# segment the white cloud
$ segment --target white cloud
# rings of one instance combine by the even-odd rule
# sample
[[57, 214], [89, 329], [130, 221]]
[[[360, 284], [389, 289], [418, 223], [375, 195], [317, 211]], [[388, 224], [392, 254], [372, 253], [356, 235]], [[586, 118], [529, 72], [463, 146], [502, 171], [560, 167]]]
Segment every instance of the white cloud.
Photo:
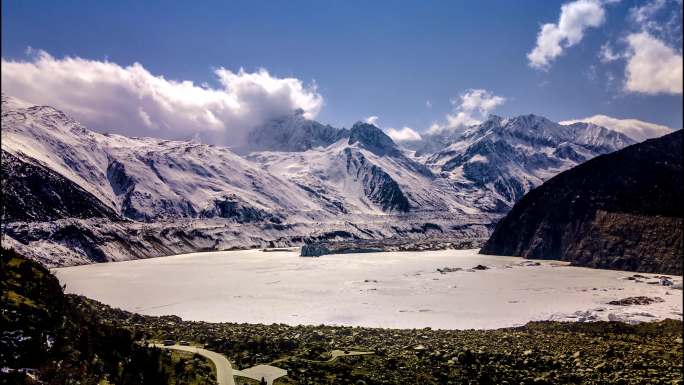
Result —
[[365, 119], [366, 124], [367, 123], [376, 126], [378, 126], [378, 122], [379, 118], [378, 116], [370, 116]]
[[683, 77], [682, 54], [669, 47], [665, 43], [646, 32], [641, 32], [628, 35], [627, 40], [629, 47], [627, 55], [628, 59], [625, 71], [625, 80], [624, 87], [625, 91], [649, 94], [681, 94]]
[[[494, 95], [489, 91], [482, 89], [471, 89], [461, 95], [461, 101], [459, 108], [464, 111], [477, 111], [483, 116], [487, 114], [492, 110], [505, 102], [506, 98]], [[453, 105], [459, 102], [452, 101]]]
[[582, 119], [570, 120], [559, 122], [561, 124], [567, 125], [579, 122], [583, 122], [592, 123], [624, 134], [635, 140], [640, 142], [647, 139], [659, 137], [672, 132], [674, 130], [666, 126], [642, 121], [635, 119], [620, 119], [611, 117], [604, 115], [597, 115]]
[[451, 101], [455, 107], [454, 111], [446, 116], [447, 123], [444, 125], [433, 123], [427, 131], [434, 134], [446, 131], [453, 131], [462, 129], [466, 127], [481, 123], [481, 120], [497, 107], [505, 103], [506, 98], [494, 95], [489, 91], [482, 89], [470, 89], [461, 94], [459, 98]]
[[563, 50], [579, 43], [582, 39], [587, 28], [593, 27], [597, 27], [603, 24], [605, 20], [605, 12], [601, 3], [597, 0], [577, 0], [564, 4], [561, 8], [561, 13], [557, 24], [549, 23], [542, 25], [537, 37], [536, 45], [532, 51], [528, 53], [527, 57], [531, 67], [539, 69], [548, 69], [552, 62], [558, 57], [563, 54]]
[[421, 135], [409, 127], [403, 127], [402, 129], [388, 128], [385, 130], [386, 134], [396, 142], [413, 141], [421, 140]]
[[45, 52], [31, 50], [32, 58], [26, 61], [13, 61], [2, 58], [2, 91], [33, 103], [50, 105], [65, 111], [91, 128], [128, 135], [179, 138], [199, 137], [206, 142], [228, 145], [240, 145], [249, 129], [271, 118], [289, 113], [298, 108], [303, 108], [305, 117], [314, 118], [323, 106], [323, 97], [317, 92], [315, 84], [306, 87], [300, 79], [273, 77], [265, 68], [249, 74], [242, 69], [235, 73], [223, 67], [213, 70], [221, 87], [198, 86], [189, 81], [176, 81], [153, 75], [139, 63], [124, 67], [108, 61], [89, 60], [77, 57], [54, 58]]
[[[410, 128], [406, 126], [400, 129], [391, 128], [391, 127], [384, 129], [384, 131], [393, 141], [397, 142], [414, 141], [421, 140], [421, 135], [417, 132]], [[374, 115], [366, 118], [363, 120], [367, 123], [379, 127], [379, 117]]]
[[[632, 21], [638, 32], [627, 33], [625, 38], [620, 40], [626, 47], [618, 51], [614, 50], [609, 42], [603, 45], [599, 53], [599, 58], [603, 64], [619, 60], [626, 60], [622, 87], [624, 91], [653, 95], [658, 94], [682, 94], [682, 56], [681, 45], [682, 13], [681, 0], [651, 0], [630, 9], [628, 20]], [[608, 85], [609, 87], [615, 78], [612, 74], [607, 74]]]
[[661, 28], [655, 20], [653, 20], [656, 14], [665, 7], [667, 0], [652, 0], [654, 1], [648, 2], [641, 6], [637, 6], [630, 9], [630, 17], [645, 30], [656, 30]]
[[431, 109], [432, 109], [433, 106], [430, 100], [426, 100], [426, 108]]
[[624, 57], [624, 55], [614, 51], [610, 43], [606, 43], [601, 46], [599, 53], [599, 60], [603, 63], [607, 63], [615, 61], [620, 59]]

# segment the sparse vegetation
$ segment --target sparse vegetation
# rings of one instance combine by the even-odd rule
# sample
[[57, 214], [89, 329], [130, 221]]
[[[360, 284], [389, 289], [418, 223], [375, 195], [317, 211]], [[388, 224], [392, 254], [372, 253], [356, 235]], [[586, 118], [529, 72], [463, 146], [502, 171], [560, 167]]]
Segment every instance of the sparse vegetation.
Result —
[[[138, 338], [133, 329], [123, 328], [113, 319], [100, 316], [100, 304], [64, 294], [56, 278], [46, 269], [35, 262], [26, 259], [14, 252], [3, 248], [0, 257], [0, 369], [0, 384], [77, 384], [82, 385], [119, 384], [123, 385], [148, 384], [210, 384], [213, 377], [207, 374], [206, 364], [193, 360], [182, 360], [158, 349], [145, 348], [135, 342]], [[182, 378], [175, 373], [175, 368], [181, 368]]]

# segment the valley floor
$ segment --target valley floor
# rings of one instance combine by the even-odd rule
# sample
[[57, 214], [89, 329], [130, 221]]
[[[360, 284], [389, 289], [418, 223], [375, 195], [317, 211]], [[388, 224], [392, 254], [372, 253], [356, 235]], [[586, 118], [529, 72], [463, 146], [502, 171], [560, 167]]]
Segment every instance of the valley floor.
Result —
[[[393, 328], [484, 329], [519, 326], [531, 321], [555, 320], [570, 321], [620, 320], [630, 323], [668, 319], [682, 320], [682, 290], [662, 285], [660, 275], [573, 267], [557, 261], [532, 261], [519, 258], [481, 255], [475, 250], [454, 250], [326, 255], [319, 258], [299, 257], [296, 250], [265, 252], [256, 250], [197, 253], [160, 258], [53, 269], [67, 292], [84, 295], [112, 306], [147, 315], [176, 315], [188, 320], [216, 322], [279, 323], [291, 325], [336, 325]], [[682, 278], [669, 276], [676, 287], [681, 287]], [[621, 301], [635, 296], [637, 300]]]

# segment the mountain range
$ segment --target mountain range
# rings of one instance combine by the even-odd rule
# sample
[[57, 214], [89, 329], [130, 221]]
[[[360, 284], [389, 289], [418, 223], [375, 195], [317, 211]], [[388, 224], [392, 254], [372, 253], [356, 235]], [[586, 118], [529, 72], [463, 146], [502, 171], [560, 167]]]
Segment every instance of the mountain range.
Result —
[[[3, 94], [2, 98], [3, 220], [3, 239], [32, 252], [35, 257], [50, 264], [58, 250], [70, 257], [53, 263], [66, 264], [147, 257], [203, 249], [298, 245], [311, 238], [378, 239], [397, 237], [487, 237], [494, 223], [526, 193], [553, 176], [598, 155], [612, 152], [636, 142], [624, 134], [590, 123], [559, 124], [532, 114], [507, 119], [494, 116], [439, 145], [427, 136], [422, 146], [432, 151], [416, 151], [399, 146], [377, 126], [359, 121], [349, 129], [329, 126], [304, 118], [301, 111], [268, 122], [250, 131], [247, 144], [234, 150], [198, 142], [129, 137], [94, 132], [54, 107], [35, 105]], [[77, 237], [74, 227], [87, 230]]]

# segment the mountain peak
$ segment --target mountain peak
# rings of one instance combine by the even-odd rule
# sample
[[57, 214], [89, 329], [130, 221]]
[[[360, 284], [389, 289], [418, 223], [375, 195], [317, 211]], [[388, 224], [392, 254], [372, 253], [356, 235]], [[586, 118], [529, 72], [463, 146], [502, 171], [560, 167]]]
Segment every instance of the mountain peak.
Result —
[[509, 122], [513, 123], [517, 123], [523, 125], [530, 125], [542, 123], [547, 124], [555, 124], [555, 123], [543, 116], [537, 115], [530, 113], [531, 114], [520, 115], [516, 117], [510, 119]]
[[501, 123], [506, 119], [500, 116], [493, 114], [488, 114], [486, 118], [485, 122], [490, 122]]
[[325, 147], [337, 141], [345, 136], [346, 130], [337, 129], [329, 125], [324, 125], [316, 121], [305, 118], [303, 109], [296, 109], [293, 114], [272, 119], [253, 129], [248, 135], [248, 139], [247, 148], [252, 151], [259, 151], [263, 150], [292, 152], [293, 151], [305, 151], [317, 147]]
[[358, 143], [377, 155], [394, 154], [398, 152], [397, 146], [392, 139], [379, 128], [377, 126], [363, 122], [357, 122], [352, 127], [349, 136], [348, 144]]

